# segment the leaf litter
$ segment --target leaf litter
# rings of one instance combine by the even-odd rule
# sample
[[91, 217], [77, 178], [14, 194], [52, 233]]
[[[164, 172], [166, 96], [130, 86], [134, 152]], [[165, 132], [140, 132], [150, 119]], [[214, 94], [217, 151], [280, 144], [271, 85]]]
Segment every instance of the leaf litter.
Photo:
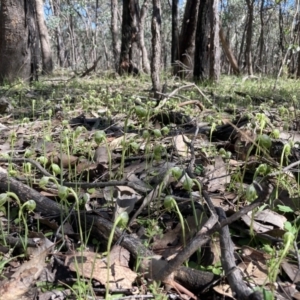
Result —
[[[242, 107], [233, 111], [211, 107], [213, 101], [203, 91], [190, 84], [169, 91], [169, 95], [155, 109], [148, 92], [136, 89], [136, 96], [128, 94], [124, 86], [131, 84], [131, 79], [118, 78], [113, 87], [115, 98], [108, 94], [103, 81], [89, 89], [75, 81], [65, 86], [52, 86], [53, 99], [33, 113], [31, 107], [25, 107], [17, 114], [3, 114], [1, 120], [1, 176], [0, 180], [1, 204], [1, 270], [0, 299], [51, 299], [84, 298], [103, 299], [108, 291], [114, 298], [155, 299], [159, 294], [171, 299], [189, 299], [222, 297], [246, 299], [253, 293], [262, 300], [262, 293], [270, 293], [283, 300], [285, 296], [298, 297], [299, 257], [296, 243], [298, 232], [294, 230], [299, 212], [299, 134], [296, 127], [299, 116], [293, 114], [288, 123], [285, 116], [278, 110], [257, 105], [253, 112], [247, 112]], [[107, 242], [115, 224], [125, 212], [130, 217], [126, 229], [114, 229], [113, 246], [107, 254]], [[196, 100], [181, 103], [176, 94], [190, 92]], [[15, 93], [5, 93], [11, 110], [14, 105]], [[61, 102], [67, 88], [68, 94], [74, 93], [73, 102]], [[284, 252], [287, 234], [291, 232], [294, 238], [289, 248]], [[164, 208], [164, 199], [170, 195], [176, 203]], [[37, 202], [37, 207], [31, 210], [26, 207], [31, 198]], [[88, 102], [96, 92], [99, 103]], [[96, 141], [95, 135], [101, 130], [101, 141]], [[32, 85], [30, 93], [40, 93]], [[274, 129], [279, 129], [279, 136], [275, 136]], [[143, 110], [137, 111], [138, 104]]]

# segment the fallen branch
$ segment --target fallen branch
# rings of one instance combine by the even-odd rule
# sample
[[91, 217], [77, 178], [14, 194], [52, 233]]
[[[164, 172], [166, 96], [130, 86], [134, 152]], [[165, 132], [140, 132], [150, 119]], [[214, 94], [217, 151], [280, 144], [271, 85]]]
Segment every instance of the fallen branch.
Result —
[[[228, 225], [227, 225], [220, 229], [220, 239], [221, 259], [222, 267], [224, 271], [229, 283], [234, 296], [236, 295], [238, 299], [250, 299], [251, 295], [253, 292], [246, 284], [243, 279], [240, 269], [236, 266], [234, 254], [234, 247], [233, 243], [231, 239]], [[221, 207], [217, 207], [216, 210], [219, 217], [219, 221], [223, 221], [227, 219], [224, 211]], [[260, 300], [264, 298], [262, 297], [254, 299]]]
[[[6, 173], [0, 173], [0, 193], [5, 193], [8, 191], [15, 193], [19, 198], [22, 203], [23, 203], [31, 199], [36, 202], [36, 212], [40, 212], [45, 216], [61, 215], [63, 213], [63, 209], [60, 204], [42, 195], [38, 192], [13, 178], [8, 177]], [[125, 248], [136, 258], [142, 258], [148, 261], [158, 261], [155, 259], [151, 259], [155, 256], [153, 252], [144, 246], [140, 240], [128, 234], [124, 233], [116, 228], [114, 236], [114, 242], [119, 242], [121, 246]], [[100, 235], [107, 240], [113, 227], [112, 222], [100, 216], [94, 215], [84, 212], [80, 213], [80, 220], [84, 230], [91, 233], [91, 234], [98, 239]], [[190, 286], [190, 280], [195, 285], [191, 288], [200, 290], [211, 283], [214, 279], [214, 275], [209, 272], [194, 270], [180, 266], [174, 273], [174, 277], [181, 282], [181, 284]], [[167, 265], [167, 261], [159, 260], [159, 265], [166, 263]], [[76, 222], [77, 213], [73, 213], [72, 216]]]

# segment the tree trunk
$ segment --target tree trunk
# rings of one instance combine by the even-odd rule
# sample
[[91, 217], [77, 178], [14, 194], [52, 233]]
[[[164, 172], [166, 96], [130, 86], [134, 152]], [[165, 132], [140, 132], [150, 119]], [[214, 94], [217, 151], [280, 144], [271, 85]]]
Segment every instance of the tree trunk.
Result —
[[210, 62], [209, 79], [215, 82], [219, 80], [220, 74], [220, 53], [219, 32], [219, 14], [218, 10], [219, 0], [211, 0], [210, 3], [210, 53]]
[[19, 1], [7, 0], [1, 0], [0, 19], [0, 83], [6, 82], [12, 82], [19, 78], [29, 81], [37, 70], [36, 56], [36, 29], [34, 15], [34, 1], [32, 0]]
[[53, 64], [51, 48], [49, 35], [48, 32], [44, 19], [44, 15], [43, 0], [35, 0], [36, 8], [36, 15], [39, 32], [40, 43], [41, 47], [42, 61], [42, 73], [45, 74], [50, 74], [53, 70]]
[[[238, 64], [240, 66], [242, 66], [242, 70], [244, 70], [244, 69], [246, 65], [247, 64], [243, 61], [242, 60], [244, 44], [245, 44], [245, 40], [247, 31], [247, 23], [245, 27], [244, 26], [243, 34], [241, 40], [240, 47], [239, 47]], [[248, 18], [247, 19], [248, 21]]]
[[64, 48], [62, 39], [60, 29], [59, 27], [55, 29], [55, 33], [57, 45], [56, 47], [57, 51], [57, 56], [59, 64], [60, 67], [63, 68], [65, 64], [64, 52]]
[[[68, 28], [69, 38], [71, 46], [71, 54], [72, 52], [71, 59], [71, 64], [72, 70], [77, 70], [78, 64], [78, 59], [77, 55], [75, 37], [74, 20], [74, 16], [71, 14], [69, 14], [69, 24]], [[67, 2], [70, 7], [71, 7], [71, 3], [70, 0], [67, 1]]]
[[[192, 68], [192, 63], [194, 59], [195, 43], [195, 36], [197, 24], [197, 18], [199, 3], [200, 0], [187, 0], [186, 4], [185, 9], [180, 36], [179, 51], [179, 55], [178, 55], [180, 62], [188, 68]], [[182, 72], [180, 74], [184, 75]]]
[[175, 62], [178, 58], [179, 38], [179, 29], [178, 12], [178, 8], [179, 0], [172, 0], [172, 35], [171, 54], [171, 64], [174, 64]]
[[[56, 52], [57, 56], [58, 64], [61, 68], [63, 68], [65, 63], [64, 46], [61, 32], [60, 27], [60, 25], [58, 24], [55, 29], [56, 48], [57, 51]], [[56, 1], [52, 1], [50, 0], [49, 2], [54, 16], [59, 17], [59, 13], [60, 9], [59, 7], [59, 3], [57, 3], [57, 0]]]
[[151, 28], [152, 34], [152, 50], [151, 73], [151, 77], [154, 91], [154, 95], [156, 99], [160, 99], [160, 95], [157, 93], [161, 91], [160, 75], [161, 53], [161, 31], [160, 33], [161, 27], [161, 4], [160, 0], [153, 0], [153, 11]]
[[248, 75], [253, 75], [252, 56], [251, 50], [252, 42], [252, 36], [253, 18], [254, 0], [246, 0], [247, 5], [248, 9], [248, 20], [246, 38], [245, 58], [245, 60], [246, 64], [248, 73]]
[[149, 0], [145, 0], [142, 6], [140, 15], [139, 30], [139, 41], [142, 54], [142, 62], [143, 70], [146, 74], [150, 74], [150, 64], [149, 62], [147, 49], [145, 45], [144, 36], [144, 30], [145, 22], [147, 14], [149, 2]]
[[[122, 36], [121, 47], [120, 62], [119, 71], [120, 75], [126, 73], [130, 73], [137, 74], [139, 71], [137, 67], [139, 64], [139, 55], [137, 47], [138, 25], [138, 21], [139, 17], [138, 15], [139, 11], [138, 6], [138, 0], [123, 0], [122, 27]], [[136, 64], [134, 60], [138, 62]]]
[[208, 19], [209, 13], [209, 0], [201, 0], [199, 6], [197, 26], [195, 41], [195, 47], [194, 70], [194, 79], [197, 83], [197, 81], [202, 81], [208, 78], [209, 66], [209, 17]]
[[265, 40], [264, 39], [264, 8], [265, 4], [264, 0], [261, 0], [260, 13], [260, 20], [261, 26], [260, 30], [259, 45], [259, 60], [258, 58], [259, 63], [258, 63], [262, 71], [264, 71], [263, 63], [263, 53]]
[[111, 27], [112, 39], [113, 53], [115, 65], [115, 69], [118, 73], [119, 68], [120, 54], [120, 44], [118, 30], [118, 0], [111, 0]]
[[239, 69], [238, 64], [234, 55], [231, 49], [229, 44], [227, 42], [222, 27], [220, 27], [219, 33], [220, 39], [222, 46], [227, 58], [229, 61], [231, 67], [232, 67], [234, 74], [238, 75], [239, 73]]

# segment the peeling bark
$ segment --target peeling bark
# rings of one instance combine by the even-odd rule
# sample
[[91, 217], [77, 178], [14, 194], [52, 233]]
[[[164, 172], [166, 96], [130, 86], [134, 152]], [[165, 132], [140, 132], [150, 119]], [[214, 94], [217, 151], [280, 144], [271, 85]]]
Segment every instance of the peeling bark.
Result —
[[154, 95], [156, 99], [160, 99], [160, 95], [157, 93], [162, 91], [161, 90], [160, 75], [161, 53], [161, 31], [160, 33], [161, 27], [161, 4], [160, 0], [153, 0], [153, 7], [152, 24], [151, 28], [152, 32], [152, 55], [151, 70], [151, 74], [152, 82], [154, 90]]

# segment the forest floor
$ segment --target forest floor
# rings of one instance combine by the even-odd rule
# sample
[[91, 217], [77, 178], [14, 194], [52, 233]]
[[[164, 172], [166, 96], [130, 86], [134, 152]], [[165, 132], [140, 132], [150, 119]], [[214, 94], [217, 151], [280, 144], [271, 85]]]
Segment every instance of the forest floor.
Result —
[[68, 73], [58, 73], [52, 77], [45, 77], [29, 86], [21, 83], [0, 87], [0, 299], [273, 299], [299, 299], [300, 272], [299, 233], [300, 190], [299, 186], [300, 142], [300, 85], [298, 81], [290, 79], [247, 78], [223, 77], [218, 84], [206, 84], [198, 85], [166, 76], [164, 93], [159, 102], [154, 99], [151, 82], [148, 77], [121, 77], [110, 74], [94, 75], [88, 78], [72, 78]]

